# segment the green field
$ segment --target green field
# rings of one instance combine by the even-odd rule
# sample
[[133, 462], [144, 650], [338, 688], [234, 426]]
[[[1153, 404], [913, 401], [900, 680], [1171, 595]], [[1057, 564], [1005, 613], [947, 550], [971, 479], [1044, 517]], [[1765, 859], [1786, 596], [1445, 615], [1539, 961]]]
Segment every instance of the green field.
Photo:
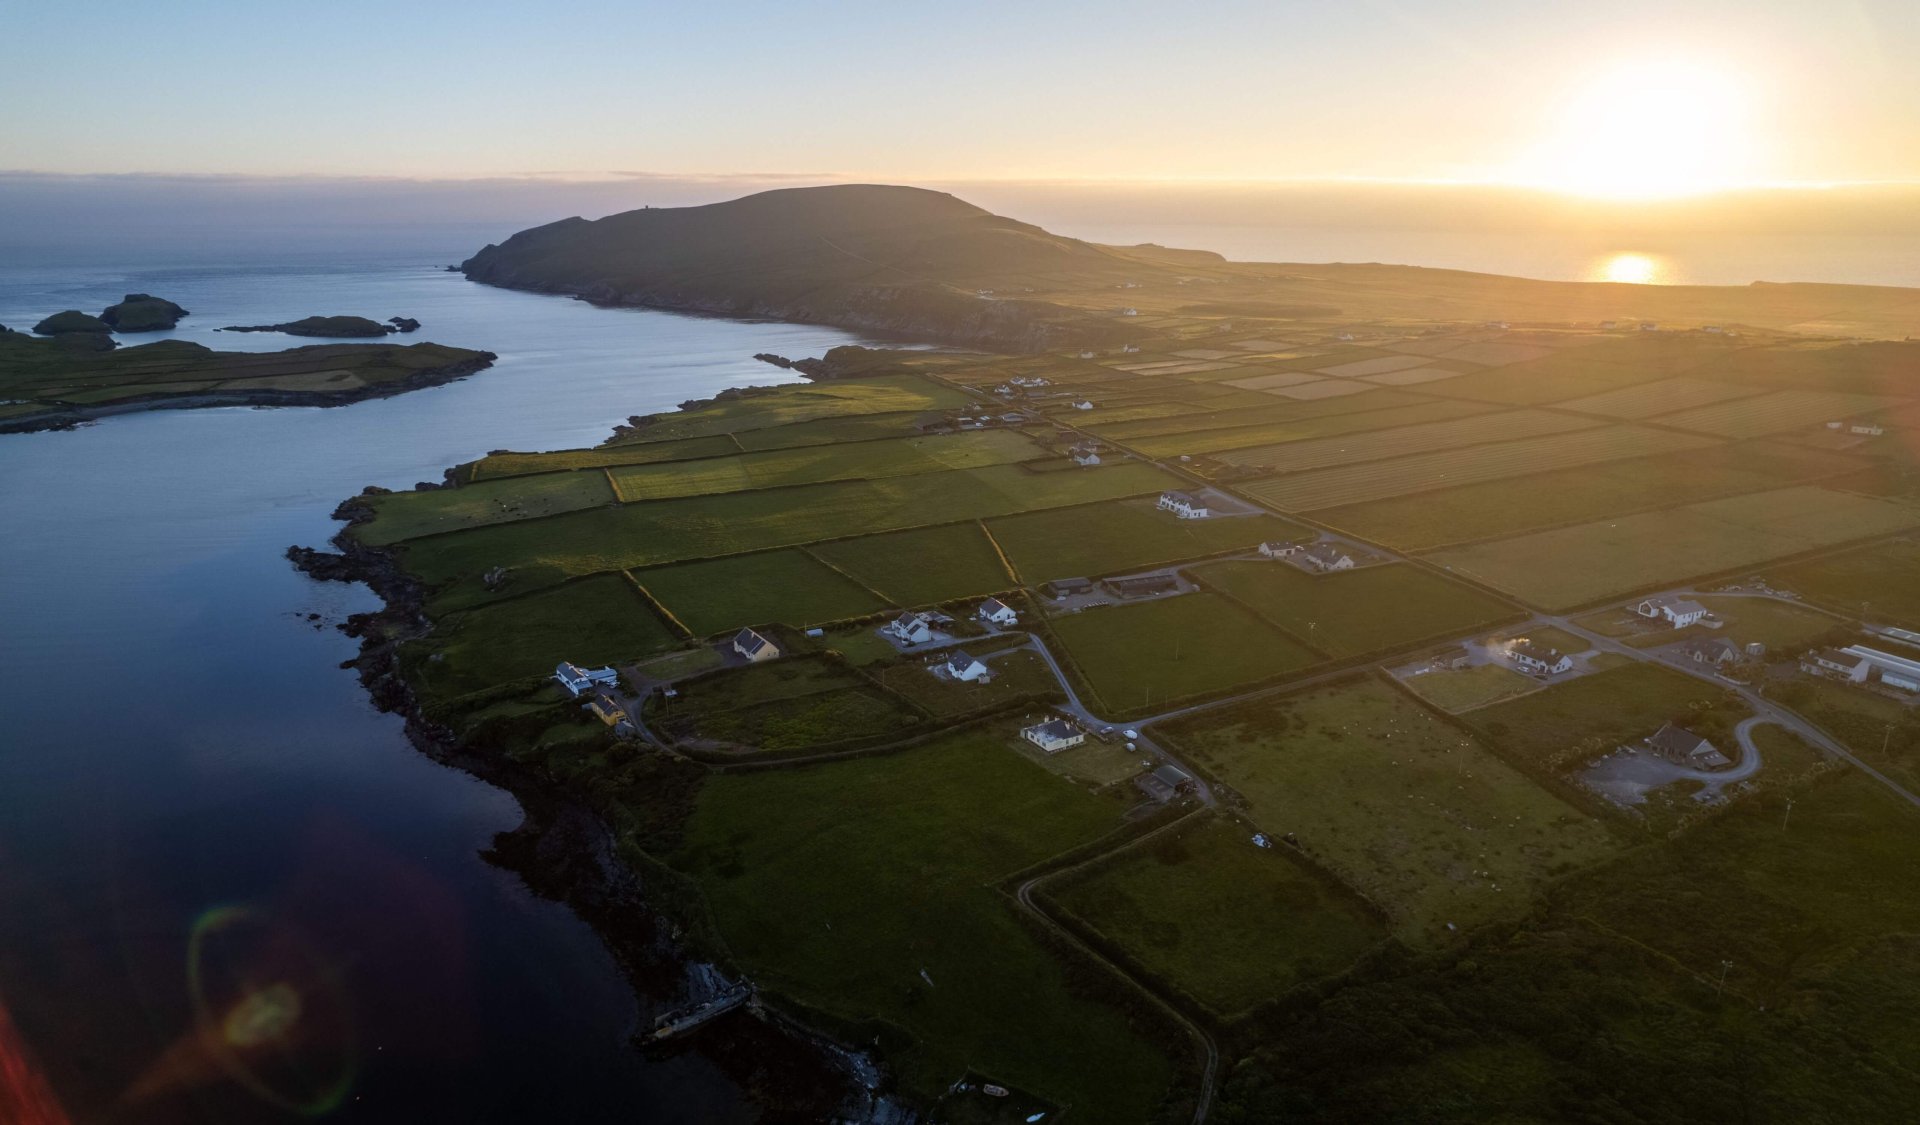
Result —
[[[1920, 511], [1908, 505], [1809, 486], [1802, 486], [1711, 501], [1438, 551], [1430, 558], [1535, 605], [1557, 609], [1742, 567], [1851, 540], [1869, 538], [1920, 524]], [[1565, 565], [1546, 565], [1545, 560], [1578, 560]]]
[[1745, 706], [1728, 703], [1728, 690], [1659, 665], [1638, 662], [1558, 683], [1522, 697], [1475, 710], [1465, 718], [1495, 745], [1519, 759], [1555, 770], [1577, 766], [1620, 745], [1653, 734], [1665, 722], [1678, 721], [1711, 738], [1695, 720], [1712, 706]]
[[454, 488], [399, 492], [367, 498], [376, 518], [355, 528], [356, 538], [369, 545], [384, 545], [412, 537], [553, 515], [611, 504], [615, 498], [603, 471], [589, 470], [510, 479], [481, 481]]
[[1054, 882], [1046, 891], [1050, 900], [1125, 952], [1131, 959], [1190, 995], [1218, 1015], [1229, 1016], [1278, 997], [1300, 984], [1339, 972], [1385, 937], [1385, 928], [1361, 902], [1294, 860], [1288, 847], [1258, 848], [1249, 841], [1250, 829], [1211, 818], [1199, 826], [1128, 851], [1119, 861], [1097, 865], [1089, 875]]
[[716, 400], [696, 408], [657, 415], [631, 437], [618, 443], [653, 442], [749, 431], [826, 418], [906, 412], [924, 412], [965, 405], [967, 396], [917, 375], [899, 375], [763, 388]]
[[1697, 338], [1649, 336], [1609, 340], [1432, 384], [1423, 389], [1442, 395], [1526, 405], [1586, 397], [1690, 371], [1707, 365], [1728, 349], [1723, 345]]
[[1263, 422], [1255, 420], [1265, 411], [1255, 410], [1220, 416], [1220, 428], [1125, 438], [1116, 433], [1117, 426], [1100, 432], [1149, 456], [1164, 457], [1182, 454], [1197, 454], [1321, 438], [1486, 413], [1496, 409], [1487, 405], [1452, 401], [1433, 401], [1359, 412], [1282, 419]]
[[[1277, 1035], [1230, 1074], [1218, 1109], [1229, 1120], [1431, 1121], [1441, 1102], [1464, 1107], [1457, 1119], [1516, 1123], [1603, 1119], [1640, 1122], [1895, 1122], [1912, 1116], [1912, 1061], [1920, 1049], [1912, 1013], [1920, 1001], [1920, 900], [1911, 894], [1912, 872], [1920, 862], [1913, 810], [1857, 775], [1842, 775], [1794, 795], [1791, 831], [1782, 831], [1784, 797], [1741, 802], [1677, 840], [1638, 850], [1566, 884], [1538, 923], [1453, 962], [1358, 986]], [[1623, 1107], [1618, 1115], [1586, 1113], [1598, 1099]]]
[[1228, 552], [1252, 550], [1262, 541], [1311, 537], [1312, 531], [1300, 525], [1265, 515], [1185, 521], [1156, 508], [1154, 500], [1145, 498], [992, 519], [987, 526], [1025, 584], [1033, 585], [1056, 578], [1109, 574]]
[[1517, 615], [1517, 610], [1493, 597], [1409, 565], [1383, 565], [1321, 575], [1308, 574], [1284, 562], [1231, 560], [1197, 566], [1193, 573], [1203, 583], [1244, 604], [1265, 619], [1337, 659], [1474, 631], [1492, 622]]
[[695, 636], [707, 636], [748, 626], [777, 623], [800, 628], [879, 612], [889, 607], [874, 594], [799, 549], [784, 549], [650, 568], [633, 572], [634, 578]]
[[1860, 614], [1864, 605], [1871, 621], [1920, 631], [1920, 542], [1908, 539], [1879, 544], [1773, 569], [1766, 576], [1770, 585], [1798, 593], [1809, 601], [1851, 616]]
[[1219, 430], [1253, 425], [1284, 424], [1308, 419], [1366, 412], [1382, 409], [1409, 406], [1427, 401], [1416, 396], [1396, 391], [1378, 390], [1359, 396], [1307, 402], [1276, 402], [1272, 405], [1246, 410], [1220, 411], [1110, 424], [1098, 427], [1097, 433], [1123, 444], [1132, 444], [1135, 440], [1188, 432]]
[[914, 436], [919, 433], [919, 424], [928, 416], [923, 411], [909, 411], [828, 417], [761, 428], [736, 431], [731, 437], [743, 450], [754, 451], [801, 447], [889, 438]]
[[1130, 1028], [1127, 1016], [1076, 991], [1062, 966], [1015, 915], [1012, 900], [992, 887], [994, 881], [1116, 828], [1116, 807], [1022, 760], [989, 734], [961, 734], [903, 753], [765, 773], [713, 776], [703, 787], [674, 863], [699, 881], [734, 958], [759, 986], [791, 997], [860, 1032], [845, 1038], [863, 1043], [880, 1033], [904, 1089], [931, 1098], [968, 1070], [1063, 1105], [1088, 1122], [1145, 1122], [1174, 1075], [1171, 1063]]
[[414, 663], [409, 672], [427, 695], [446, 698], [524, 677], [551, 675], [562, 659], [588, 667], [633, 660], [677, 646], [680, 639], [651, 609], [622, 575], [601, 575], [518, 597], [507, 597], [487, 606], [440, 620], [428, 642], [441, 658]]
[[1652, 420], [1662, 425], [1733, 438], [1748, 438], [1824, 423], [1878, 410], [1898, 401], [1883, 396], [1807, 390], [1784, 390], [1749, 398], [1660, 415]]
[[738, 447], [725, 435], [673, 441], [628, 444], [607, 448], [581, 449], [530, 453], [510, 452], [494, 453], [473, 463], [472, 476], [477, 480], [528, 474], [729, 455], [738, 452]]
[[608, 470], [621, 501], [629, 502], [846, 480], [882, 478], [1011, 463], [1043, 457], [1046, 450], [1015, 431], [990, 431], [771, 450], [695, 460], [620, 467]]
[[675, 739], [715, 747], [773, 751], [798, 750], [866, 739], [890, 740], [908, 738], [923, 719], [902, 702], [868, 685], [864, 679], [828, 657], [789, 658], [727, 670], [681, 683], [677, 700], [650, 699], [649, 714], [659, 731]]
[[1004, 653], [1010, 642], [1002, 638], [986, 638], [963, 645], [965, 651], [988, 664], [992, 671], [991, 683], [967, 683], [936, 677], [919, 657], [867, 669], [883, 686], [941, 719], [1008, 706], [1021, 699], [1060, 695], [1058, 681], [1038, 654], [1030, 650]]
[[1855, 462], [1828, 454], [1779, 446], [1745, 444], [1720, 446], [1531, 474], [1315, 511], [1315, 519], [1351, 534], [1404, 550], [1419, 551], [1723, 496], [1762, 491], [1846, 472]]
[[1768, 598], [1725, 596], [1702, 596], [1698, 600], [1726, 622], [1722, 628], [1702, 635], [1721, 637], [1741, 647], [1753, 641], [1766, 645], [1770, 654], [1793, 654], [1836, 632], [1848, 630], [1847, 624], [1825, 613]]
[[1539, 687], [1538, 682], [1501, 664], [1484, 664], [1456, 670], [1443, 669], [1405, 677], [1402, 681], [1410, 691], [1444, 711], [1458, 713], [1525, 694]]
[[1442, 450], [1560, 434], [1603, 426], [1596, 420], [1536, 410], [1525, 410], [1494, 413], [1477, 413], [1469, 416], [1315, 439], [1224, 450], [1214, 456], [1232, 465], [1290, 473]]
[[1307, 667], [1318, 659], [1310, 649], [1263, 624], [1258, 618], [1217, 595], [1202, 592], [1129, 605], [1098, 608], [1051, 619], [1050, 629], [1108, 713], [1139, 715], [1154, 713], [1187, 698], [1219, 692]]
[[1705, 379], [1680, 377], [1652, 383], [1641, 384], [1557, 404], [1558, 408], [1618, 418], [1638, 420], [1649, 416], [1702, 406], [1764, 393], [1764, 389]]
[[1310, 511], [1513, 477], [1531, 477], [1558, 469], [1651, 456], [1709, 445], [1712, 440], [1626, 424], [1463, 448], [1436, 451], [1365, 463], [1344, 465], [1253, 481], [1240, 487], [1250, 495], [1287, 511]]
[[1611, 848], [1603, 828], [1513, 771], [1473, 739], [1386, 684], [1371, 678], [1183, 719], [1161, 731], [1211, 774], [1246, 798], [1250, 818], [1271, 834], [1295, 833], [1304, 850], [1389, 914], [1397, 935], [1414, 945], [1446, 940], [1448, 922], [1464, 929], [1488, 920], [1521, 916], [1545, 880], [1603, 857]]
[[993, 545], [976, 521], [845, 539], [811, 545], [809, 552], [904, 607], [930, 605], [960, 598], [1002, 591], [1015, 585]]
[[1164, 489], [1173, 479], [1154, 467], [1130, 462], [1089, 473], [1029, 473], [1016, 466], [997, 466], [870, 481], [835, 482], [770, 491], [722, 494], [602, 508], [538, 521], [502, 525], [410, 541], [403, 560], [407, 568], [434, 586], [459, 582], [459, 587], [441, 594], [445, 605], [478, 598], [478, 575], [496, 564], [513, 566], [517, 583], [551, 583], [573, 575], [737, 553], [848, 536], [1120, 497]]

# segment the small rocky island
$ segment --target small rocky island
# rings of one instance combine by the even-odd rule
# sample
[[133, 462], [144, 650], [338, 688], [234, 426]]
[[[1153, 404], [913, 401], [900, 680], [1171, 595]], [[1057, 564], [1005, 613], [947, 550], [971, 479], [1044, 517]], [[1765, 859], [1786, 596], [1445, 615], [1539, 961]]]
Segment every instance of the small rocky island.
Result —
[[309, 316], [298, 320], [276, 324], [248, 326], [228, 326], [219, 330], [229, 332], [277, 332], [295, 336], [325, 338], [375, 338], [390, 334], [413, 332], [421, 326], [418, 320], [405, 317], [391, 317], [384, 323], [357, 316]]
[[126, 294], [120, 303], [109, 306], [96, 317], [79, 310], [65, 310], [43, 319], [34, 326], [33, 332], [42, 336], [95, 337], [93, 342], [99, 350], [111, 349], [114, 345], [109, 336], [116, 333], [137, 333], [170, 330], [190, 312], [174, 302], [147, 294]]

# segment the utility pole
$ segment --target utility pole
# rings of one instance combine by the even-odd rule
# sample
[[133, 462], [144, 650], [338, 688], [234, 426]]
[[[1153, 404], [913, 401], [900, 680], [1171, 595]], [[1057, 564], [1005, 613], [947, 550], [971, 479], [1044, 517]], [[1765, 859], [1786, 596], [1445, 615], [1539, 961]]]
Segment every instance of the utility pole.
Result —
[[1721, 972], [1717, 988], [1717, 992], [1723, 992], [1725, 979], [1734, 962], [1724, 959], [1720, 962]]
[[1786, 831], [1793, 806], [1793, 799], [1789, 796], [1786, 800], [1786, 810], [1783, 818], [1782, 829], [1783, 835]]

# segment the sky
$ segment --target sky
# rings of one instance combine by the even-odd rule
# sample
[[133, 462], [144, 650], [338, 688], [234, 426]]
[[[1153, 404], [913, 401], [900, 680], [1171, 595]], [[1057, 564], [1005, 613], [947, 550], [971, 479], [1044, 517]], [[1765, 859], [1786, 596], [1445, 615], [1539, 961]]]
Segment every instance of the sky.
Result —
[[8, 65], [0, 69], [0, 171], [593, 180], [629, 174], [928, 182], [1376, 180], [1518, 182], [1628, 196], [1749, 183], [1920, 182], [1920, 6], [1912, 0], [1596, 0], [1578, 5], [1510, 0], [1269, 0], [1247, 3], [1029, 2], [939, 5], [851, 0], [670, 4], [584, 0], [554, 3], [183, 0], [173, 4], [15, 0], [7, 6]]

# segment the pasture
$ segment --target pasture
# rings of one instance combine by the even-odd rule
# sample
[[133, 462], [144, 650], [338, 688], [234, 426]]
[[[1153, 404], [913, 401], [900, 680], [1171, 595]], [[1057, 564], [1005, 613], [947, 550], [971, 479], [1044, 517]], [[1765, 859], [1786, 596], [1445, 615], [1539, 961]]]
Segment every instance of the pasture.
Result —
[[1228, 600], [1203, 592], [1134, 604], [1094, 609], [1050, 619], [1049, 629], [1106, 712], [1130, 715], [1152, 714], [1187, 699], [1220, 692], [1310, 666], [1319, 658], [1308, 648], [1280, 633]]
[[1455, 714], [1525, 694], [1539, 687], [1538, 682], [1501, 664], [1483, 664], [1460, 669], [1443, 669], [1404, 677], [1402, 681], [1408, 690], [1439, 709]]
[[[1703, 502], [1439, 551], [1429, 557], [1530, 603], [1557, 610], [1636, 590], [1674, 584], [1699, 576], [1760, 564], [1776, 558], [1920, 525], [1920, 511], [1908, 505], [1809, 486], [1801, 486]], [[1578, 565], [1542, 565], [1542, 560], [1578, 560]]]
[[1228, 420], [1221, 428], [1124, 440], [1127, 445], [1147, 455], [1159, 457], [1268, 446], [1456, 418], [1491, 412], [1495, 408], [1480, 404], [1457, 402], [1432, 402], [1309, 418], [1247, 423], [1246, 417]]
[[1279, 561], [1228, 560], [1194, 567], [1193, 573], [1204, 584], [1247, 606], [1266, 620], [1336, 660], [1468, 632], [1518, 614], [1514, 608], [1496, 598], [1407, 564], [1381, 565], [1315, 576]]
[[482, 599], [477, 576], [496, 564], [512, 566], [516, 584], [551, 584], [572, 575], [639, 567], [856, 535], [1157, 492], [1176, 479], [1149, 465], [1125, 462], [1087, 473], [1030, 473], [1016, 466], [997, 466], [868, 481], [849, 481], [665, 500], [595, 509], [540, 521], [505, 524], [409, 541], [403, 560], [408, 569], [432, 585], [445, 587], [437, 597], [447, 607]]
[[903, 1089], [931, 1099], [969, 1070], [1075, 1109], [1090, 1122], [1144, 1122], [1174, 1076], [1172, 1064], [1133, 1030], [1124, 1012], [1087, 998], [992, 884], [1006, 876], [1117, 828], [1116, 807], [1012, 754], [990, 733], [964, 733], [901, 753], [769, 772], [712, 776], [704, 783], [673, 863], [697, 881], [734, 959], [759, 985], [822, 1012], [862, 1042], [882, 1033]]
[[1004, 590], [1017, 585], [978, 522], [967, 522], [816, 543], [806, 548], [811, 554], [903, 607], [923, 606]]
[[1279, 472], [1296, 472], [1433, 451], [1591, 429], [1603, 424], [1596, 421], [1541, 411], [1513, 411], [1379, 429], [1319, 439], [1227, 450], [1215, 454], [1219, 459], [1235, 465], [1266, 468]]
[[1484, 921], [1521, 916], [1531, 907], [1534, 892], [1551, 878], [1604, 857], [1611, 847], [1607, 831], [1507, 766], [1477, 741], [1377, 679], [1368, 678], [1183, 719], [1162, 730], [1202, 767], [1247, 800], [1249, 817], [1269, 834], [1295, 833], [1302, 849], [1387, 913], [1397, 937], [1416, 946], [1448, 941], [1448, 922], [1464, 930]]
[[1609, 461], [1624, 460], [1708, 445], [1713, 440], [1629, 425], [1617, 425], [1457, 449], [1449, 449], [1360, 464], [1342, 465], [1241, 484], [1241, 490], [1286, 511], [1305, 511], [1361, 503], [1414, 493]]
[[1047, 452], [1017, 431], [989, 430], [976, 432], [777, 449], [696, 460], [618, 467], [607, 470], [621, 501], [628, 502], [855, 479], [873, 479], [1013, 463], [1040, 458]]
[[1315, 403], [1278, 403], [1249, 410], [1217, 411], [1104, 425], [1096, 428], [1100, 436], [1131, 445], [1134, 440], [1177, 433], [1261, 424], [1298, 422], [1303, 420], [1420, 404], [1426, 401], [1413, 395], [1379, 389], [1363, 397]]
[[1896, 400], [1877, 395], [1807, 390], [1782, 390], [1754, 397], [1657, 415], [1653, 420], [1661, 425], [1732, 438], [1751, 438], [1819, 424], [1882, 409]]
[[1315, 519], [1351, 534], [1408, 551], [1422, 551], [1453, 544], [1514, 535], [1531, 530], [1740, 493], [1762, 491], [1798, 482], [1830, 477], [1848, 470], [1855, 461], [1783, 446], [1744, 444], [1706, 447], [1681, 452], [1538, 473], [1316, 511]]
[[598, 469], [612, 466], [730, 455], [739, 449], [728, 436], [711, 436], [684, 440], [628, 444], [611, 447], [564, 450], [549, 452], [505, 452], [490, 454], [472, 464], [472, 478], [477, 480], [579, 469]]
[[1554, 771], [1576, 767], [1625, 743], [1653, 734], [1665, 721], [1688, 722], [1729, 696], [1725, 688], [1655, 664], [1636, 662], [1551, 685], [1521, 697], [1473, 710], [1464, 717], [1495, 746], [1525, 762]]
[[658, 731], [674, 739], [721, 748], [768, 751], [801, 750], [859, 740], [907, 738], [923, 720], [919, 714], [894, 697], [871, 686], [858, 675], [825, 657], [799, 657], [729, 669], [680, 683], [678, 699], [650, 698], [648, 715]]
[[1310, 533], [1305, 527], [1266, 515], [1186, 521], [1157, 509], [1154, 502], [1145, 498], [1023, 514], [989, 520], [987, 526], [1025, 585], [1033, 585], [1056, 578], [1108, 574], [1233, 551], [1253, 550], [1263, 540], [1296, 538]]
[[1870, 622], [1920, 630], [1920, 542], [1904, 539], [1790, 564], [1766, 572], [1768, 584], [1797, 593], [1809, 601], [1848, 615], [1858, 615], [1864, 606]]
[[1651, 383], [1645, 383], [1559, 403], [1557, 408], [1617, 418], [1634, 420], [1761, 394], [1765, 389], [1684, 376]]
[[1763, 597], [1702, 595], [1698, 600], [1726, 622], [1721, 629], [1705, 635], [1718, 636], [1740, 646], [1754, 641], [1766, 645], [1770, 654], [1793, 654], [1838, 631], [1850, 629], [1847, 623], [1813, 609]]
[[1249, 828], [1211, 817], [1197, 826], [1168, 835], [1049, 885], [1045, 894], [1058, 908], [1121, 949], [1131, 960], [1194, 998], [1218, 1016], [1227, 1017], [1279, 997], [1296, 986], [1340, 972], [1385, 937], [1385, 927], [1359, 899], [1294, 859], [1288, 846], [1260, 849], [1249, 841]]
[[615, 498], [604, 473], [598, 469], [509, 479], [479, 481], [455, 488], [399, 492], [364, 498], [375, 513], [373, 521], [356, 525], [354, 535], [365, 544], [382, 546], [413, 537], [554, 515], [611, 504]]
[[[923, 709], [940, 720], [1006, 706], [1018, 701], [1042, 696], [1059, 697], [1059, 683], [1041, 657], [1030, 649], [1008, 652], [1006, 639], [987, 638], [967, 643], [964, 650], [990, 665], [993, 679], [986, 683], [968, 683], [935, 676], [923, 658], [911, 657], [867, 670], [887, 689]], [[1025, 638], [1014, 638], [1014, 643], [1024, 643]]]
[[616, 444], [644, 443], [742, 432], [826, 418], [937, 410], [965, 405], [966, 395], [918, 375], [897, 375], [787, 385], [756, 389], [713, 400], [690, 409], [655, 415], [648, 424]]
[[775, 550], [655, 567], [632, 572], [635, 580], [697, 638], [750, 626], [777, 623], [799, 628], [886, 610], [888, 602], [799, 549]]
[[519, 597], [505, 597], [493, 604], [438, 620], [429, 639], [418, 643], [420, 651], [432, 650], [439, 659], [409, 661], [410, 678], [429, 697], [449, 698], [516, 679], [550, 675], [563, 659], [585, 666], [630, 661], [678, 646], [680, 639], [621, 575], [598, 575]]

